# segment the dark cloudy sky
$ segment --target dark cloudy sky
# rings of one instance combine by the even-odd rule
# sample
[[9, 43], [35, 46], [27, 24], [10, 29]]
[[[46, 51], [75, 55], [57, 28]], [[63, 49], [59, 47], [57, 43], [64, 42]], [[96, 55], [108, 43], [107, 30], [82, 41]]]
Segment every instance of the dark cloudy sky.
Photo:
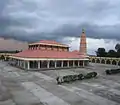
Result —
[[[110, 49], [115, 46], [116, 43], [119, 43], [120, 39], [120, 11], [119, 13], [120, 7], [120, 0], [0, 0], [0, 36], [4, 37], [5, 38], [11, 38], [23, 41], [37, 41], [41, 39], [48, 39], [57, 40], [71, 45], [72, 49], [77, 49], [79, 48], [75, 45], [79, 43], [79, 41], [76, 37], [80, 36], [82, 27], [83, 28], [85, 28], [87, 37], [89, 38], [87, 39], [88, 45], [88, 52], [92, 53], [95, 50], [99, 47], [105, 47], [106, 49]], [[71, 44], [67, 42], [72, 41]]]

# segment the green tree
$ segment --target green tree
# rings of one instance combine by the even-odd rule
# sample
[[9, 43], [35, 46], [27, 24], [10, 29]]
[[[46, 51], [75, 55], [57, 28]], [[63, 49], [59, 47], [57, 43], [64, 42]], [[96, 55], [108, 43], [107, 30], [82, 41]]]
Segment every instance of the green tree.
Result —
[[110, 57], [116, 57], [116, 54], [117, 52], [111, 49], [111, 50], [108, 51], [107, 56]]
[[120, 44], [116, 44], [115, 48], [117, 51], [120, 50]]
[[6, 60], [5, 59], [4, 55], [1, 55], [0, 59], [2, 60]]
[[118, 49], [116, 53], [117, 53], [116, 56], [116, 57], [120, 57], [120, 49]]
[[96, 50], [96, 55], [99, 57], [106, 57], [107, 56], [107, 52], [106, 52], [105, 48], [98, 48], [97, 52]]
[[116, 44], [115, 48], [117, 52], [116, 53], [116, 57], [120, 57], [120, 44]]

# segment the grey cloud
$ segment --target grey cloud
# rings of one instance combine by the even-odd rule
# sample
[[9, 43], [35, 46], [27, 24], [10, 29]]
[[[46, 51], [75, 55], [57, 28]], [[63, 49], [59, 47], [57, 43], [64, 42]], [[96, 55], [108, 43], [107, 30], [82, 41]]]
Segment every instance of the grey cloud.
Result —
[[100, 26], [92, 24], [85, 23], [83, 24], [77, 25], [67, 24], [60, 27], [62, 28], [59, 28], [53, 32], [53, 35], [58, 35], [62, 37], [68, 36], [73, 37], [79, 37], [82, 31], [81, 29], [83, 28], [87, 31], [86, 32], [87, 37], [91, 38], [102, 39], [100, 38], [109, 39], [115, 39], [120, 40], [120, 34], [119, 27], [120, 29], [120, 24], [119, 24], [112, 26]]
[[[81, 29], [84, 28], [86, 29], [86, 33], [88, 37], [95, 38], [116, 39], [120, 40], [119, 33], [120, 35], [119, 27], [120, 29], [120, 25], [119, 21], [120, 17], [119, 9], [120, 9], [119, 5], [120, 1], [118, 0], [110, 0], [112, 1], [106, 0], [71, 0], [73, 1], [67, 0], [1, 0], [0, 3], [0, 36], [4, 37], [5, 38], [13, 38], [18, 40], [29, 41], [37, 41], [41, 39], [54, 39], [59, 40], [64, 37], [70, 36], [71, 37], [76, 37], [80, 36], [81, 32]], [[113, 25], [109, 25], [110, 22]], [[102, 23], [103, 25], [100, 24]]]

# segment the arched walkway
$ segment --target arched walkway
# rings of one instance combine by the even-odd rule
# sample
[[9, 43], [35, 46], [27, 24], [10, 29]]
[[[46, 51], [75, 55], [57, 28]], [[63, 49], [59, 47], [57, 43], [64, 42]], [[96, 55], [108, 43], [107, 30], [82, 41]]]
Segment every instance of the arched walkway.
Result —
[[98, 59], [97, 58], [96, 63], [100, 63], [100, 59]]
[[107, 59], [106, 64], [111, 64], [111, 62], [112, 61], [108, 60]]
[[102, 59], [101, 62], [103, 64], [105, 64], [105, 59]]
[[116, 65], [117, 63], [114, 59], [112, 62], [112, 65]]
[[92, 63], [95, 63], [95, 59], [92, 59]]

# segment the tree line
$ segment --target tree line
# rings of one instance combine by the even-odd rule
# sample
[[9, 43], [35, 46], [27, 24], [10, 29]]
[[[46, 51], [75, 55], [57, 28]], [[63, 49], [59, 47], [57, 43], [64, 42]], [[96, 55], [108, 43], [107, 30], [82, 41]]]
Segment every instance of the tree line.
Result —
[[105, 48], [98, 48], [96, 52], [96, 55], [99, 57], [117, 57], [115, 58], [120, 57], [120, 44], [116, 44], [115, 46], [115, 50], [111, 49], [107, 52]]
[[22, 51], [23, 50], [16, 50], [10, 51], [4, 50], [0, 50], [0, 53], [18, 53]]

